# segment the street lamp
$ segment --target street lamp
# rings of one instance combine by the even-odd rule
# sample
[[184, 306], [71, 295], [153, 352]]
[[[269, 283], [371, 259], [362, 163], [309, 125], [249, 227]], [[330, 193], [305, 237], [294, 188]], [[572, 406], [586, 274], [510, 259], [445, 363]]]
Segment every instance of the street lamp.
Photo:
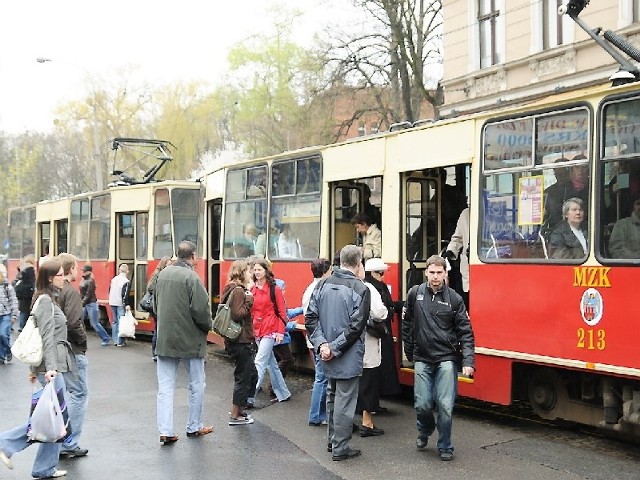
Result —
[[[99, 191], [103, 189], [104, 185], [102, 167], [100, 160], [100, 143], [98, 137], [98, 130], [96, 120], [96, 107], [95, 102], [92, 101], [89, 105], [92, 111], [93, 117], [90, 121], [92, 128], [93, 152], [94, 162], [96, 173], [96, 189]], [[42, 64], [54, 61], [50, 58], [44, 57], [37, 57], [35, 62]], [[83, 70], [88, 77], [90, 76], [86, 69], [78, 65], [70, 64], [75, 67]]]

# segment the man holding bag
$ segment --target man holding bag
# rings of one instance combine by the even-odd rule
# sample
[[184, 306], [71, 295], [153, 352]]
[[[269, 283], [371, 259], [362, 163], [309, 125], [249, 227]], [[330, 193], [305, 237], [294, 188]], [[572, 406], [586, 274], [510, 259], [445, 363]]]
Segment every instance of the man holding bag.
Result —
[[124, 316], [126, 312], [131, 310], [127, 302], [129, 296], [130, 284], [128, 277], [129, 270], [128, 265], [123, 263], [119, 267], [119, 273], [111, 280], [109, 294], [109, 301], [112, 311], [112, 338], [115, 346], [121, 347], [125, 345], [124, 341], [119, 338], [119, 319]]

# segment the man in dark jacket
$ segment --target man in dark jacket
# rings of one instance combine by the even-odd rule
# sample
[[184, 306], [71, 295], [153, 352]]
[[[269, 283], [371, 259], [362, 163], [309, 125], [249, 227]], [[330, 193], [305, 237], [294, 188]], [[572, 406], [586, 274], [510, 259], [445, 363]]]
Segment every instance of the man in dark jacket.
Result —
[[67, 320], [67, 339], [75, 356], [76, 364], [76, 372], [71, 371], [63, 373], [67, 390], [69, 394], [68, 410], [72, 433], [65, 440], [59, 455], [70, 458], [86, 456], [89, 450], [79, 447], [79, 438], [82, 432], [82, 427], [88, 401], [88, 386], [87, 377], [88, 363], [86, 355], [87, 345], [87, 339], [83, 316], [82, 300], [80, 295], [72, 285], [77, 275], [77, 261], [75, 256], [67, 253], [62, 253], [58, 257], [64, 271], [64, 284], [58, 298], [58, 303]]
[[20, 268], [20, 277], [15, 286], [15, 291], [19, 304], [19, 332], [23, 329], [30, 314], [32, 298], [35, 290], [35, 282], [36, 278], [35, 271], [35, 258], [33, 255], [29, 255], [24, 258]]
[[428, 258], [426, 272], [427, 282], [411, 288], [407, 296], [406, 309], [403, 316], [402, 333], [405, 353], [409, 361], [415, 361], [414, 370], [415, 374], [414, 395], [418, 434], [416, 446], [421, 451], [427, 446], [428, 437], [434, 432], [436, 425], [432, 411], [434, 404], [437, 408], [437, 425], [439, 436], [437, 445], [441, 460], [448, 461], [453, 460], [453, 447], [451, 441], [452, 413], [457, 391], [457, 345], [462, 349], [462, 374], [469, 376], [474, 373], [474, 337], [469, 318], [463, 301], [459, 294], [445, 284], [446, 266], [444, 258], [435, 255]]
[[332, 452], [333, 461], [340, 461], [359, 456], [360, 450], [350, 448], [349, 443], [351, 438], [358, 393], [359, 379], [362, 373], [364, 349], [363, 333], [369, 317], [371, 298], [369, 290], [362, 281], [364, 274], [361, 249], [354, 245], [347, 245], [340, 251], [340, 266], [328, 279], [319, 281], [313, 292], [305, 315], [306, 325], [311, 343], [323, 362], [323, 369], [328, 379], [327, 396], [328, 436], [328, 450]]
[[213, 427], [203, 425], [202, 418], [205, 382], [204, 359], [206, 352], [206, 339], [212, 323], [208, 294], [194, 269], [197, 263], [196, 246], [193, 242], [184, 241], [179, 244], [176, 262], [162, 270], [158, 275], [155, 290], [157, 321], [157, 343], [156, 347], [158, 384], [157, 409], [157, 421], [161, 443], [167, 445], [176, 442], [179, 438], [174, 434], [173, 419], [173, 401], [177, 369], [181, 359], [185, 362], [189, 378], [189, 417], [187, 427], [187, 437], [195, 437], [205, 435], [213, 432]]

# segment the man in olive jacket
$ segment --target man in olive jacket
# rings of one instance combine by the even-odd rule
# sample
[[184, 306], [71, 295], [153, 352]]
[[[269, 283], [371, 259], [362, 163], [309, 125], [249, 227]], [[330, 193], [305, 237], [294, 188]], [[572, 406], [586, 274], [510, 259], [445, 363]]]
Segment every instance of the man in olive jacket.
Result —
[[181, 359], [184, 361], [189, 377], [189, 417], [187, 427], [187, 437], [196, 437], [213, 432], [213, 427], [203, 425], [202, 416], [205, 383], [204, 360], [207, 345], [206, 338], [211, 326], [212, 320], [208, 295], [194, 268], [197, 262], [196, 245], [189, 241], [184, 241], [179, 244], [176, 263], [159, 272], [155, 292], [157, 323], [157, 344], [156, 348], [158, 385], [157, 408], [157, 422], [160, 435], [160, 442], [165, 445], [172, 444], [178, 440], [178, 436], [174, 434], [173, 421], [173, 400], [177, 370]]

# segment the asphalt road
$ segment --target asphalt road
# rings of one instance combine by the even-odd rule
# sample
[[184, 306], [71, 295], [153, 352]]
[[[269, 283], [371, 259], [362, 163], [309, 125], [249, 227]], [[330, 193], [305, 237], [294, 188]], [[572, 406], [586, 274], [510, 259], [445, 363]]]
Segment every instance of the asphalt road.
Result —
[[[90, 337], [89, 362], [90, 399], [81, 445], [90, 450], [87, 457], [61, 461], [59, 468], [68, 469], [70, 480], [201, 479], [348, 479], [489, 479], [496, 480], [524, 478], [528, 480], [640, 479], [640, 456], [612, 441], [586, 438], [579, 433], [558, 431], [554, 429], [508, 425], [485, 416], [457, 414], [454, 420], [455, 459], [452, 463], [439, 461], [433, 438], [427, 451], [419, 452], [415, 449], [415, 422], [410, 400], [383, 401], [390, 411], [389, 415], [376, 417], [376, 424], [387, 432], [383, 437], [353, 438], [352, 446], [363, 450], [360, 458], [334, 463], [326, 449], [326, 433], [324, 428], [307, 426], [307, 414], [312, 378], [307, 375], [293, 375], [288, 382], [293, 394], [292, 401], [270, 405], [266, 396], [260, 393], [259, 403], [265, 407], [254, 410], [255, 424], [231, 427], [227, 425], [232, 387], [232, 366], [226, 358], [216, 354], [213, 345], [206, 365], [207, 383], [204, 423], [214, 425], [215, 433], [201, 438], [187, 438], [184, 431], [187, 413], [186, 382], [183, 368], [175, 400], [175, 421], [180, 440], [172, 446], [160, 446], [155, 420], [156, 383], [155, 364], [151, 359], [149, 342], [131, 340], [125, 348], [101, 347], [96, 336]], [[0, 430], [6, 430], [24, 421], [28, 414], [31, 386], [26, 379], [27, 367], [15, 361], [9, 365], [0, 366]], [[14, 470], [9, 471], [0, 463], [0, 479], [29, 479], [36, 448], [32, 447], [13, 456]]]

